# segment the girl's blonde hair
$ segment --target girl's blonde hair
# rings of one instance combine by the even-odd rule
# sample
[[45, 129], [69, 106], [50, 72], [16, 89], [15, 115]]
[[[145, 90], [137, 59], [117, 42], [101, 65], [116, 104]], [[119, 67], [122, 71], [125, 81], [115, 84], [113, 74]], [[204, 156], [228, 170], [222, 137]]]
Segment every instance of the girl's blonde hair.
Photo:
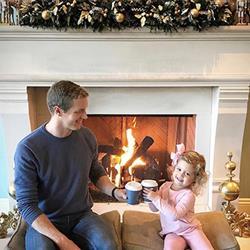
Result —
[[193, 166], [195, 174], [194, 181], [194, 183], [191, 188], [193, 192], [197, 195], [200, 193], [202, 188], [206, 183], [208, 179], [208, 174], [207, 174], [205, 169], [206, 163], [204, 156], [195, 151], [187, 151], [183, 153], [182, 153], [177, 161], [182, 160]]

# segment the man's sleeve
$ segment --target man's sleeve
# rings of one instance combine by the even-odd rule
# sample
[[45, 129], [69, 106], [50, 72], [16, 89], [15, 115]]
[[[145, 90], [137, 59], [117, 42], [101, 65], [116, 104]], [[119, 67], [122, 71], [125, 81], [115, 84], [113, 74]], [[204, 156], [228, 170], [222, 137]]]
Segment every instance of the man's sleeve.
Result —
[[33, 154], [31, 150], [26, 146], [20, 143], [17, 147], [16, 152], [14, 157], [15, 169], [15, 175], [14, 182], [16, 191], [16, 195], [17, 205], [20, 212], [23, 218], [27, 223], [31, 225], [32, 223], [42, 212], [38, 207], [38, 193], [37, 189], [38, 185], [37, 178], [37, 172], [36, 168], [37, 164], [36, 159]]

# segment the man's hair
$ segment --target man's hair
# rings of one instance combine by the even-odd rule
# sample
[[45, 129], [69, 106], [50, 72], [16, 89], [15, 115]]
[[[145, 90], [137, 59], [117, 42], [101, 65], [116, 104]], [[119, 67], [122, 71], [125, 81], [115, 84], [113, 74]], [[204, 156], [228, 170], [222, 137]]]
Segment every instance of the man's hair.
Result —
[[78, 98], [81, 97], [88, 97], [89, 95], [87, 91], [82, 87], [78, 85], [73, 82], [64, 80], [62, 80], [53, 84], [50, 88], [47, 93], [47, 102], [48, 108], [51, 113], [55, 112], [54, 111], [55, 106], [57, 106], [61, 108], [65, 112], [71, 108], [73, 104], [73, 100]]

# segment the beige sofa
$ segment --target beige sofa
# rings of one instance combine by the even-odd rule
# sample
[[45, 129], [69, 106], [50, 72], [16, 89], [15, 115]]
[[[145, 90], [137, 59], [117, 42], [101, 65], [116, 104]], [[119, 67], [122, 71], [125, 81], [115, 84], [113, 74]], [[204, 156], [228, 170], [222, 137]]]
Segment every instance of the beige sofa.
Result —
[[[159, 236], [160, 226], [159, 215], [154, 213], [142, 212], [128, 210], [130, 211], [125, 211], [121, 219], [121, 217], [118, 211], [113, 211], [102, 214], [101, 216], [110, 223], [112, 223], [114, 232], [115, 232], [117, 245], [117, 250], [163, 250], [163, 241]], [[215, 211], [213, 212], [209, 212], [197, 213], [196, 215], [201, 222], [205, 233], [213, 246], [215, 250], [239, 250], [240, 248], [222, 212]], [[8, 250], [25, 250], [24, 241], [24, 237], [27, 224], [22, 220], [21, 220], [15, 232], [12, 236], [5, 249]]]

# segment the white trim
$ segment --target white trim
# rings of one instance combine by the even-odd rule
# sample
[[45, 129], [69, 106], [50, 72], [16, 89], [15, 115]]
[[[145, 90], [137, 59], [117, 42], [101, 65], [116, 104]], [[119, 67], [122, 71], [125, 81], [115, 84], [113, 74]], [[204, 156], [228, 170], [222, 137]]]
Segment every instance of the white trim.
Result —
[[215, 86], [219, 87], [219, 114], [246, 114], [249, 86], [248, 80], [250, 77], [242, 76], [237, 79], [238, 84], [225, 84], [226, 80], [231, 76], [220, 76], [220, 82], [218, 77], [213, 79], [213, 75], [208, 76], [194, 75], [185, 75], [179, 74], [175, 75], [165, 74], [91, 74], [63, 75], [52, 75], [48, 74], [44, 75], [4, 75], [0, 76], [0, 106], [4, 105], [5, 109], [2, 110], [1, 113], [9, 113], [16, 112], [16, 105], [18, 105], [18, 113], [27, 113], [28, 109], [27, 86], [47, 87], [59, 79], [69, 79], [77, 82], [86, 87], [112, 87], [119, 88], [126, 87], [133, 88], [144, 87], [148, 88], [155, 87], [202, 87]]
[[0, 35], [0, 40], [7, 41], [13, 40], [16, 41], [64, 41], [129, 41], [137, 42], [144, 41], [152, 41], [167, 40], [174, 41], [178, 40], [185, 41], [250, 41], [250, 26], [229, 26], [213, 27], [201, 32], [194, 31], [192, 28], [188, 29], [188, 28], [180, 32], [166, 33], [160, 31], [158, 32], [150, 32], [150, 29], [146, 28], [140, 30], [134, 29], [119, 31], [115, 30], [111, 31], [95, 32], [91, 30], [82, 30], [84, 29], [75, 30], [69, 29], [66, 31], [61, 32], [54, 29], [37, 29], [29, 27], [11, 26], [1, 26]]
[[225, 102], [229, 101], [244, 102], [248, 100], [249, 86], [224, 86], [220, 87], [220, 98], [219, 96], [220, 101]]
[[219, 114], [246, 114], [247, 110], [247, 106], [249, 90], [249, 86], [224, 86], [220, 87], [220, 94], [219, 99], [220, 103], [219, 110]]
[[173, 87], [199, 87], [203, 86], [216, 87], [225, 87], [221, 90], [231, 93], [234, 90], [246, 92], [246, 88], [250, 85], [250, 74], [195, 74], [161, 73], [148, 73], [117, 73], [113, 74], [109, 73], [101, 73], [95, 74], [91, 73], [81, 74], [50, 74], [52, 73], [44, 74], [10, 74], [12, 75], [4, 74], [0, 74], [0, 85], [11, 85], [22, 84], [28, 86], [50, 86], [54, 82], [61, 79], [66, 79], [84, 84], [84, 86], [99, 87], [166, 87], [164, 86]]

